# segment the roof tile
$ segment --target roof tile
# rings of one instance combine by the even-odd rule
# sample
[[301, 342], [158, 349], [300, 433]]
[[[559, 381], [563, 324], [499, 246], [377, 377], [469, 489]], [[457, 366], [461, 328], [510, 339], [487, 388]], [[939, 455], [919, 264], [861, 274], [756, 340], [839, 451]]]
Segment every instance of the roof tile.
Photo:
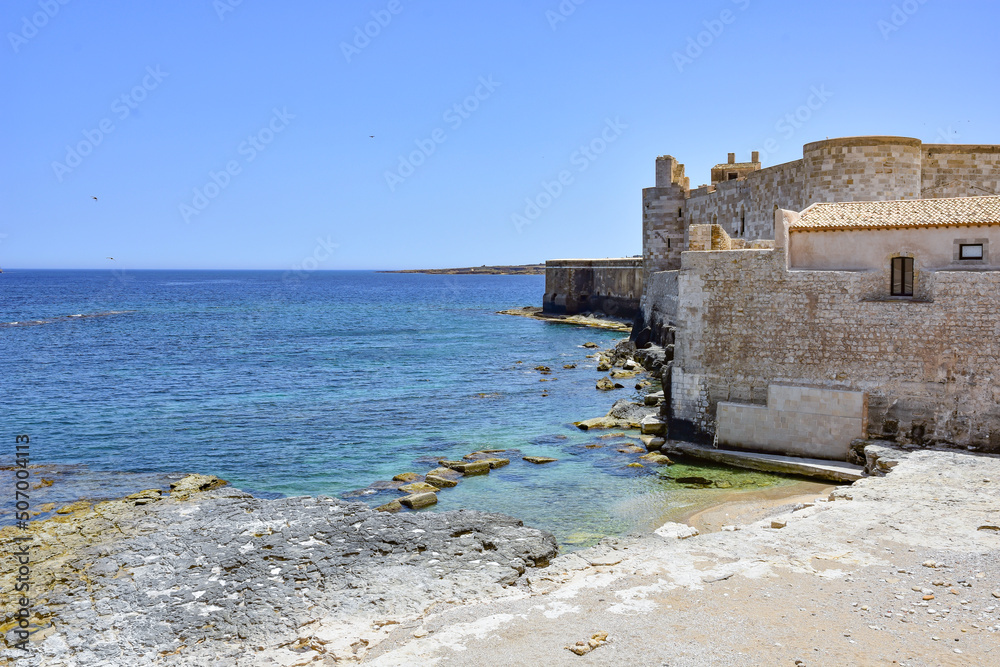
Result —
[[802, 212], [800, 219], [791, 225], [790, 231], [809, 231], [946, 226], [1000, 224], [1000, 196], [970, 197], [910, 200], [823, 203], [813, 204]]

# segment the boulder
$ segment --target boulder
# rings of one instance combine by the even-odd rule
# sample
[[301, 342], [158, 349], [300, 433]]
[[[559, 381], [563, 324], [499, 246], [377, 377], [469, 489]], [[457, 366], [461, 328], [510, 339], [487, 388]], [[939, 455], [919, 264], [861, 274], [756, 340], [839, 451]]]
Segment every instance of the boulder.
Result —
[[614, 379], [627, 379], [634, 378], [638, 374], [634, 371], [620, 370], [622, 371], [614, 370], [610, 372], [610, 377]]
[[651, 452], [640, 457], [642, 459], [654, 464], [665, 465], [671, 465], [674, 463], [666, 456], [656, 452]]
[[460, 472], [447, 467], [439, 467], [428, 472], [426, 476], [434, 476], [446, 479], [456, 480], [462, 476]]
[[658, 417], [650, 415], [640, 419], [640, 428], [642, 434], [657, 435], [664, 435], [667, 430], [667, 423]]
[[487, 458], [479, 460], [479, 462], [488, 464], [490, 469], [496, 469], [510, 464], [510, 460], [506, 458]]
[[629, 359], [624, 362], [622, 366], [624, 370], [629, 371], [639, 371], [643, 370], [640, 364], [633, 359]]
[[558, 459], [548, 457], [536, 456], [524, 456], [522, 459], [530, 463], [537, 464], [542, 464], [554, 462], [558, 461]]
[[573, 423], [581, 430], [612, 428], [620, 428], [627, 427], [627, 425], [614, 418], [608, 417], [599, 417]]
[[597, 343], [593, 342], [585, 342], [582, 346], [585, 348], [589, 348], [591, 349], [600, 347]]
[[611, 360], [607, 358], [602, 356], [599, 360], [597, 368], [598, 372], [604, 372], [609, 371], [612, 367]]
[[577, 367], [576, 364], [564, 364], [563, 367], [565, 369], [574, 369]]
[[170, 485], [170, 492], [171, 496], [177, 499], [185, 499], [194, 493], [202, 492], [217, 488], [226, 485], [226, 481], [212, 475], [190, 474]]
[[484, 461], [451, 461], [441, 460], [438, 464], [459, 472], [466, 476], [488, 474], [490, 469], [489, 463]]
[[376, 511], [385, 512], [397, 512], [401, 510], [402, 506], [399, 500], [394, 500], [382, 505], [375, 508]]
[[426, 492], [436, 493], [439, 489], [438, 487], [426, 482], [416, 482], [399, 487], [399, 490], [408, 494], [414, 494]]
[[423, 478], [420, 474], [412, 472], [407, 472], [405, 473], [397, 474], [391, 480], [408, 483], [419, 481]]
[[639, 423], [645, 417], [657, 414], [658, 410], [624, 399], [619, 399], [613, 405], [606, 416], [630, 423], [633, 422]]
[[539, 366], [534, 367], [534, 369], [543, 373], [547, 373], [551, 371], [552, 370], [548, 367], [543, 365], [539, 365]]
[[455, 480], [428, 473], [425, 478], [426, 482], [440, 489], [443, 488], [449, 488], [457, 486], [457, 481]]
[[659, 391], [657, 392], [652, 392], [644, 396], [644, 404], [647, 406], [658, 406], [664, 399], [664, 391]]
[[623, 447], [618, 448], [617, 451], [624, 453], [632, 454], [641, 453], [646, 453], [646, 448], [633, 445], [628, 445]]
[[612, 390], [616, 388], [615, 384], [609, 378], [605, 377], [598, 380], [596, 384], [596, 389], [604, 391]]
[[647, 435], [640, 435], [640, 439], [648, 451], [659, 451], [665, 443], [665, 439], [659, 436]]
[[412, 509], [418, 509], [432, 505], [437, 504], [437, 497], [435, 493], [429, 492], [424, 492], [406, 496], [399, 499], [399, 503]]
[[679, 523], [669, 522], [654, 531], [654, 533], [663, 538], [681, 540], [690, 538], [698, 535], [699, 531], [695, 528], [684, 524]]

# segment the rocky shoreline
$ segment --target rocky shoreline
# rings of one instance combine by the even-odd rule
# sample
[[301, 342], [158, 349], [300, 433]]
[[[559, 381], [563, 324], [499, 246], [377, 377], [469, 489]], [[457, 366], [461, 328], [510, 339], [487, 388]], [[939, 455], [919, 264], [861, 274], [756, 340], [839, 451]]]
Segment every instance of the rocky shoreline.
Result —
[[[437, 607], [505, 596], [525, 585], [525, 573], [546, 565], [558, 553], [553, 536], [505, 515], [466, 511], [395, 514], [374, 511], [365, 505], [322, 496], [261, 500], [207, 476], [191, 475], [174, 484], [170, 493], [153, 490], [94, 505], [81, 502], [60, 509], [53, 519], [32, 523], [28, 532], [10, 526], [0, 530], [0, 543], [11, 554], [30, 536], [32, 625], [39, 631], [30, 638], [31, 656], [15, 649], [17, 620], [8, 613], [3, 629], [6, 645], [3, 655], [21, 665], [138, 665], [304, 664], [314, 657], [354, 661], [394, 626], [412, 621]], [[15, 599], [16, 572], [7, 570], [0, 579], [5, 600]]]

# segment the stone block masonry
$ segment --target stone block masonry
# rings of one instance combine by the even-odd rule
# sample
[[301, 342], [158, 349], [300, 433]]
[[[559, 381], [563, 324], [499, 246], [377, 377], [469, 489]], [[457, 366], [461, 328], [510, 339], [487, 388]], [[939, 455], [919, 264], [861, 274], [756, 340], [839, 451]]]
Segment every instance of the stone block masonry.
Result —
[[718, 447], [748, 448], [757, 451], [772, 452], [788, 455], [845, 461], [853, 439], [865, 437], [867, 414], [867, 400], [864, 392], [833, 390], [823, 388], [781, 385], [769, 385], [766, 406], [726, 402], [718, 402], [716, 440]]
[[643, 286], [643, 273], [642, 258], [629, 258], [550, 260], [546, 262], [545, 294], [543, 300], [544, 313], [569, 315], [587, 312], [601, 312], [607, 315], [624, 319], [634, 319], [639, 312]]
[[685, 252], [678, 276], [677, 329], [671, 380], [671, 435], [709, 442], [715, 437], [718, 404], [736, 402], [766, 405], [770, 385], [785, 384], [868, 393], [866, 434], [919, 445], [948, 444], [1000, 452], [1000, 271], [936, 271], [925, 274], [919, 296], [902, 300], [885, 299], [886, 279], [880, 272], [788, 270], [783, 242], [776, 249]]

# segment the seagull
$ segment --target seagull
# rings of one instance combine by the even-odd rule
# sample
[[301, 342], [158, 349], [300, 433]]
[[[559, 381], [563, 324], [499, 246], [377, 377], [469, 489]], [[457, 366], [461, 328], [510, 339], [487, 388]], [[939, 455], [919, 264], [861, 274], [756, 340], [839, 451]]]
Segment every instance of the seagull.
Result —
[[369, 134], [370, 138], [374, 138], [374, 135], [370, 135]]
[[99, 199], [95, 196], [93, 196], [92, 199], [96, 201]]
[[114, 258], [112, 257], [107, 257], [107, 259], [114, 261]]

